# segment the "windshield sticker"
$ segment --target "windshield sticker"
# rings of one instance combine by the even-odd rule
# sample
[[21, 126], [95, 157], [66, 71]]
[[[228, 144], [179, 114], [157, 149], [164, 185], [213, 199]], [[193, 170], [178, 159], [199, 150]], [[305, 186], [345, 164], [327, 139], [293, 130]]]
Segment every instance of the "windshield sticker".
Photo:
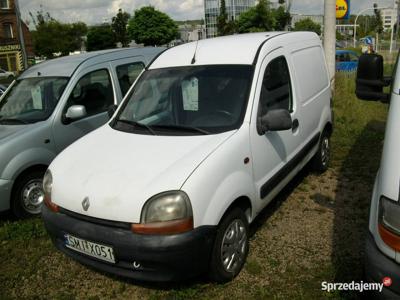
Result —
[[183, 103], [183, 107], [185, 111], [198, 111], [199, 109], [199, 94], [198, 79], [194, 77], [189, 80], [186, 80], [182, 82], [182, 91]]
[[39, 86], [34, 87], [36, 88], [31, 89], [31, 93], [33, 102], [33, 107], [34, 109], [38, 109], [42, 110], [43, 108], [42, 100], [41, 87]]

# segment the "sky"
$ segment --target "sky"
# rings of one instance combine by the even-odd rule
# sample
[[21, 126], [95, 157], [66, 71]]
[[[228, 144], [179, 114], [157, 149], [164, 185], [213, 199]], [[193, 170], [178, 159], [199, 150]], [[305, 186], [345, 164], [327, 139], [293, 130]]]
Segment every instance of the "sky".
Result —
[[[51, 16], [60, 21], [69, 23], [78, 21], [82, 21], [90, 25], [102, 23], [105, 20], [110, 21], [120, 8], [132, 14], [134, 10], [147, 5], [151, 5], [166, 13], [175, 20], [181, 20], [200, 19], [204, 18], [204, 0], [63, 0], [19, 0], [23, 20], [30, 22], [29, 12], [35, 13], [42, 5], [44, 11], [49, 12]], [[310, 14], [323, 14], [323, 0], [293, 0], [291, 12], [295, 13]], [[372, 7], [375, 1], [380, 6], [385, 7], [393, 5], [394, 0], [351, 0], [351, 13], [354, 14], [365, 8]], [[272, 0], [273, 3], [278, 0]]]

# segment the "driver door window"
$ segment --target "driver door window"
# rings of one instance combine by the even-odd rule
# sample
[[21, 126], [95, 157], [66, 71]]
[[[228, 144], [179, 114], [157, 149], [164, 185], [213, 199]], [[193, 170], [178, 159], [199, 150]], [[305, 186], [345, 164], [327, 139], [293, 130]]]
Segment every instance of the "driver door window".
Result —
[[106, 69], [102, 69], [87, 74], [82, 77], [75, 86], [68, 100], [66, 105], [65, 112], [69, 109], [68, 108], [74, 105], [82, 105], [86, 108], [87, 116], [95, 115], [101, 113], [106, 112], [110, 105], [114, 104], [114, 100], [111, 79], [109, 73]]
[[265, 71], [262, 86], [260, 100], [259, 112], [259, 116], [262, 116], [266, 114], [268, 110], [279, 109], [284, 109], [292, 111], [292, 97], [290, 77], [288, 66], [286, 60], [282, 55], [269, 63]]

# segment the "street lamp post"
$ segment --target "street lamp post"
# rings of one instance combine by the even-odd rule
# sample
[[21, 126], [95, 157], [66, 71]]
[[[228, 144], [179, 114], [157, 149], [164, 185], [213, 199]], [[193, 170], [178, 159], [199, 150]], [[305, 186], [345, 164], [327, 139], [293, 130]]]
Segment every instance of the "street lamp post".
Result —
[[[369, 10], [376, 10], [380, 9], [395, 8], [393, 7], [374, 7], [372, 8], [368, 8], [361, 11], [357, 14], [354, 24], [354, 29], [353, 46], [355, 49], [356, 45], [356, 37], [357, 25], [357, 21], [360, 15], [365, 12]], [[392, 28], [393, 30], [393, 25]]]

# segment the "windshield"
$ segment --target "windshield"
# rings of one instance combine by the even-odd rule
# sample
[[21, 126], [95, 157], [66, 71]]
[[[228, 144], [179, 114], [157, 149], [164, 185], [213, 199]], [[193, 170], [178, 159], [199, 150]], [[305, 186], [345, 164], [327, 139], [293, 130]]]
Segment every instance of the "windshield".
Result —
[[253, 67], [248, 65], [214, 65], [212, 66], [203, 66], [170, 68], [151, 70], [146, 71], [141, 77], [135, 86], [133, 92], [129, 95], [116, 119], [112, 122], [112, 126], [116, 129], [124, 131], [133, 131], [138, 133], [171, 135], [182, 134], [187, 135], [217, 133], [239, 128], [243, 120], [253, 75]]
[[58, 77], [48, 77], [44, 78], [30, 78], [19, 80], [18, 79], [0, 102], [0, 124], [23, 124], [32, 123], [45, 120], [51, 115], [57, 104], [61, 96], [68, 81], [68, 78]]

